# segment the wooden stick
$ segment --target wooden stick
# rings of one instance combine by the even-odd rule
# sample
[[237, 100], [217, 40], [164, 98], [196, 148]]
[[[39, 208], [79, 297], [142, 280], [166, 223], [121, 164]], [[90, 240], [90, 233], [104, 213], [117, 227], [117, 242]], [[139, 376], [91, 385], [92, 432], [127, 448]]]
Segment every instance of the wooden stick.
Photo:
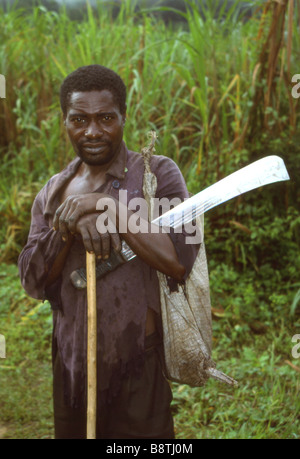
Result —
[[97, 396], [97, 317], [96, 294], [96, 266], [95, 255], [86, 252], [87, 291], [87, 439], [96, 439], [96, 418]]

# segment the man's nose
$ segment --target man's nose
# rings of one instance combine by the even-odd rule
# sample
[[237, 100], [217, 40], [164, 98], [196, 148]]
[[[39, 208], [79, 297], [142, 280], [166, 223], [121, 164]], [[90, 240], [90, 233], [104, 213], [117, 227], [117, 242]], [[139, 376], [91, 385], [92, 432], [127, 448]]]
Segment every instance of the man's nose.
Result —
[[90, 138], [94, 138], [101, 137], [103, 134], [103, 130], [102, 130], [100, 125], [96, 122], [93, 121], [89, 123], [89, 124], [85, 131], [85, 136]]

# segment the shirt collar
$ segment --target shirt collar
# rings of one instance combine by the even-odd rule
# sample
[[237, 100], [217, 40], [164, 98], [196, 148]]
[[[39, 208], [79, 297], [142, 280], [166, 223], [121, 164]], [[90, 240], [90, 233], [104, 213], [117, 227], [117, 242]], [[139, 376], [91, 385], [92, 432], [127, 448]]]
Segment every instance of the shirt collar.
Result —
[[127, 162], [128, 150], [126, 146], [124, 141], [122, 141], [120, 151], [115, 160], [111, 165], [107, 171], [106, 174], [119, 179], [119, 180], [123, 180], [125, 177], [126, 173], [125, 171]]

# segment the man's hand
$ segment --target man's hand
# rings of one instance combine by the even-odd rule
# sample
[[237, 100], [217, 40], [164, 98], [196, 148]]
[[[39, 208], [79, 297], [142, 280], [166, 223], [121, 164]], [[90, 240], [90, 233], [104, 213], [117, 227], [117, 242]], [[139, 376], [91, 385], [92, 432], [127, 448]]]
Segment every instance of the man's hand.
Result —
[[95, 253], [98, 258], [105, 259], [109, 258], [111, 250], [114, 249], [119, 252], [121, 249], [121, 242], [119, 234], [114, 226], [110, 220], [110, 228], [114, 227], [113, 231], [109, 232], [107, 231], [100, 234], [97, 230], [96, 225], [96, 221], [99, 214], [97, 212], [92, 214], [88, 214], [80, 217], [76, 225], [76, 232], [81, 234], [82, 238], [86, 251]]
[[86, 193], [88, 194], [73, 195], [68, 197], [60, 206], [57, 210], [54, 218], [53, 225], [55, 230], [59, 230], [64, 240], [68, 240], [68, 232], [72, 233], [76, 233], [76, 225], [79, 219], [84, 215], [96, 212], [96, 204], [99, 199], [108, 196], [100, 193]]

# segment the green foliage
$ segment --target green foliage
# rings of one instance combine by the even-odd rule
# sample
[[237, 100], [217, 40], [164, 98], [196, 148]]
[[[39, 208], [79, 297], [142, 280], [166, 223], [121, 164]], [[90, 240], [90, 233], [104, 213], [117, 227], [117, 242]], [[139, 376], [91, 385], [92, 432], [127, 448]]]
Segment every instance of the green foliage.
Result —
[[[1, 190], [1, 208], [0, 243], [3, 250], [1, 258], [6, 261], [15, 261], [28, 233], [28, 209], [38, 189], [49, 177], [63, 168], [74, 155], [64, 132], [58, 100], [59, 87], [64, 76], [78, 66], [98, 62], [111, 67], [120, 73], [128, 87], [128, 112], [125, 138], [130, 148], [140, 150], [145, 143], [147, 130], [154, 128], [160, 137], [156, 153], [169, 155], [178, 163], [186, 179], [191, 192], [195, 192], [268, 152], [282, 155], [291, 173], [299, 167], [299, 150], [297, 138], [293, 139], [290, 134], [288, 96], [282, 79], [277, 82], [279, 98], [276, 107], [267, 107], [270, 117], [269, 122], [275, 126], [276, 132], [261, 130], [261, 135], [236, 148], [236, 140], [240, 138], [251, 112], [255, 87], [253, 74], [258, 60], [259, 48], [257, 40], [260, 24], [256, 17], [246, 23], [237, 20], [233, 6], [223, 21], [215, 17], [213, 5], [205, 11], [205, 21], [198, 13], [192, 1], [186, 15], [188, 30], [181, 28], [174, 30], [146, 15], [136, 16], [126, 1], [114, 23], [109, 11], [94, 13], [89, 8], [86, 18], [79, 22], [73, 21], [63, 12], [49, 12], [43, 7], [34, 8], [32, 13], [15, 10], [6, 13], [0, 33], [1, 72], [7, 76], [7, 99], [0, 102], [5, 111], [0, 116]], [[286, 188], [280, 187], [284, 195], [280, 197], [280, 218], [285, 219], [290, 206], [298, 210], [300, 198], [292, 191], [298, 188], [299, 177], [295, 174]], [[259, 217], [275, 214], [279, 185], [275, 185], [267, 196], [274, 203], [265, 211], [265, 204], [261, 205]], [[234, 222], [243, 217], [238, 207], [229, 216]], [[13, 200], [21, 203], [21, 208], [10, 211]], [[297, 212], [295, 209], [294, 238], [297, 233]], [[245, 262], [245, 248], [241, 246], [241, 256]], [[293, 56], [291, 66], [297, 71], [296, 62]], [[258, 203], [249, 198], [254, 210]], [[258, 246], [262, 236], [261, 232], [256, 239]], [[252, 235], [253, 240], [257, 233], [254, 229]], [[266, 85], [261, 80], [256, 85]], [[232, 251], [230, 244], [225, 250]], [[112, 23], [115, 31], [111, 35]], [[297, 34], [293, 38], [297, 45]]]
[[0, 360], [0, 427], [8, 426], [8, 438], [52, 438], [53, 425], [51, 391], [51, 347], [52, 321], [49, 302], [41, 303], [35, 300], [29, 299], [21, 287], [16, 266], [12, 265], [1, 265], [0, 312], [0, 333], [6, 337], [6, 359]]
[[[208, 2], [204, 20], [190, 0], [186, 26], [173, 28], [147, 14], [135, 14], [129, 2], [124, 2], [119, 15], [113, 20], [111, 12], [89, 9], [81, 21], [74, 21], [63, 11], [50, 12], [42, 6], [26, 11], [15, 9], [3, 14], [0, 36], [0, 73], [7, 77], [7, 98], [0, 101], [0, 232], [1, 264], [0, 305], [1, 334], [6, 336], [8, 357], [0, 363], [0, 402], [1, 422], [9, 426], [7, 436], [21, 438], [48, 438], [52, 437], [51, 376], [50, 350], [51, 342], [51, 318], [48, 305], [29, 299], [20, 286], [15, 263], [28, 235], [30, 207], [37, 192], [51, 176], [61, 170], [74, 156], [65, 133], [59, 106], [59, 87], [64, 77], [79, 66], [98, 62], [112, 68], [122, 76], [128, 88], [128, 112], [125, 139], [130, 149], [140, 151], [147, 141], [147, 132], [152, 128], [159, 134], [157, 153], [172, 157], [180, 166], [190, 191], [195, 193], [252, 161], [273, 153], [283, 157], [291, 178], [290, 182], [270, 185], [242, 196], [208, 213], [205, 219], [205, 236], [210, 274], [214, 333], [214, 357], [221, 370], [241, 381], [236, 392], [211, 381], [203, 390], [174, 385], [174, 408], [178, 438], [299, 438], [299, 363], [291, 361], [291, 337], [299, 332], [300, 302], [300, 237], [299, 118], [296, 113], [297, 101], [290, 98], [290, 76], [287, 72], [288, 46], [283, 35], [278, 60], [274, 59], [275, 74], [270, 105], [264, 106], [264, 97], [257, 98], [257, 90], [264, 96], [269, 88], [266, 74], [259, 76], [261, 50], [268, 37], [271, 15], [263, 16], [264, 22], [257, 15], [247, 22], [238, 21], [233, 7], [225, 17], [221, 9], [216, 19], [212, 1]], [[297, 8], [293, 24], [293, 51], [289, 61], [291, 75], [299, 73], [298, 63], [299, 35], [297, 29]], [[286, 36], [291, 32], [286, 24]]]
[[[250, 348], [241, 344], [236, 356], [229, 359], [222, 359], [222, 367], [233, 374], [240, 382], [239, 388], [234, 390], [218, 385], [210, 380], [204, 388], [192, 389], [187, 386], [176, 386], [174, 392], [173, 410], [175, 414], [177, 438], [218, 439], [294, 439], [299, 438], [299, 398], [297, 394], [297, 384], [298, 376], [282, 359], [277, 353], [273, 345], [264, 340], [260, 343], [252, 343]], [[218, 350], [222, 353], [222, 348], [218, 345]], [[264, 349], [260, 348], [263, 343]]]

